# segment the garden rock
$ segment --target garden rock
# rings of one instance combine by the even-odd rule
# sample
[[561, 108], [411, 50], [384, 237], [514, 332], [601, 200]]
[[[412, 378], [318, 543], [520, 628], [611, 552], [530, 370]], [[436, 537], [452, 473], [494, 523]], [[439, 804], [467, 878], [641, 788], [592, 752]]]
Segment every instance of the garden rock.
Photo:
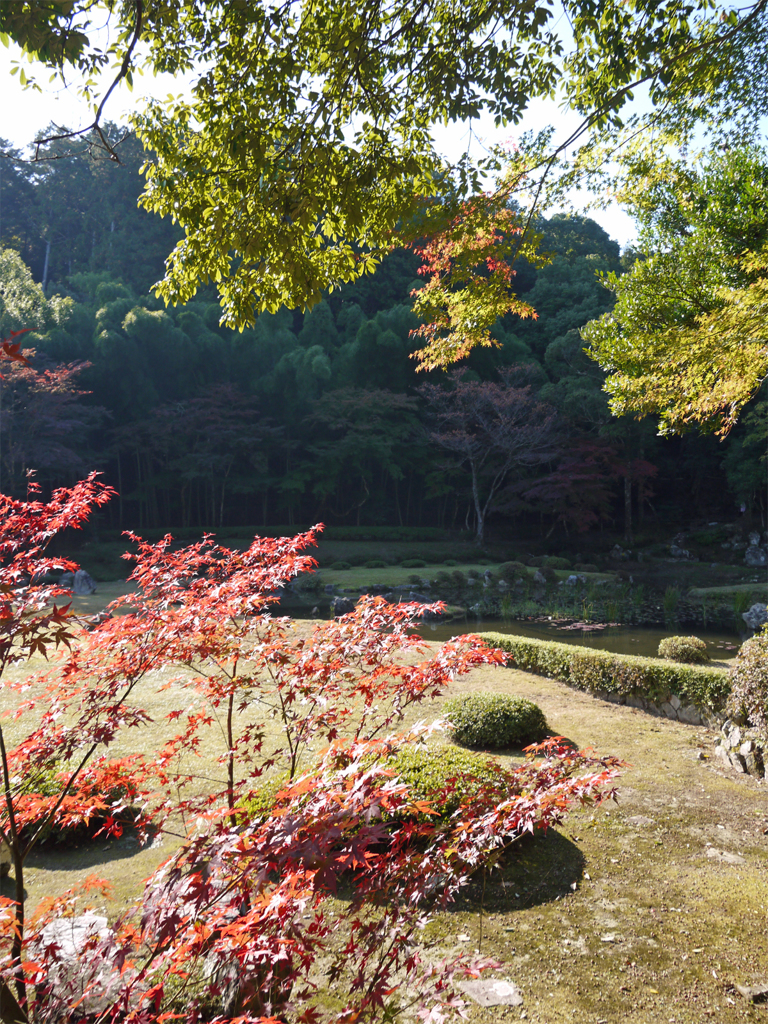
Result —
[[739, 774], [748, 774], [757, 778], [763, 778], [765, 774], [766, 755], [757, 730], [742, 729], [739, 725], [729, 719], [723, 724], [715, 751], [715, 755], [723, 762], [725, 766], [734, 768]]
[[765, 548], [751, 544], [745, 549], [744, 561], [746, 565], [753, 567], [762, 567], [768, 565], [768, 553]]
[[[58, 963], [48, 972], [48, 980], [55, 988], [64, 989], [70, 999], [72, 995], [83, 997], [78, 1009], [87, 1014], [100, 1014], [113, 1005], [129, 979], [118, 967], [111, 964], [108, 956], [94, 954], [90, 959], [84, 956], [86, 946], [95, 939], [106, 943], [113, 935], [106, 918], [88, 912], [82, 915], [69, 918], [59, 918], [46, 925], [40, 933], [43, 945], [47, 947], [54, 945], [58, 948]], [[129, 968], [126, 974], [135, 977], [135, 971]]]
[[75, 575], [71, 572], [63, 572], [59, 578], [59, 585], [62, 587], [71, 589], [73, 587]]
[[582, 583], [582, 584], [586, 583], [586, 578], [582, 575], [575, 575], [573, 574], [568, 576], [566, 580], [564, 581], [566, 586], [572, 587]]
[[505, 980], [493, 979], [479, 979], [463, 982], [459, 982], [458, 987], [475, 1002], [484, 1007], [499, 1006], [519, 1006], [523, 1004], [523, 1000], [519, 990], [515, 985]]
[[736, 991], [744, 998], [754, 1003], [759, 1003], [768, 1001], [768, 981], [754, 985], [745, 985], [735, 984]]
[[324, 588], [324, 592], [329, 595], [333, 595], [336, 589], [336, 584], [325, 584]]
[[355, 603], [352, 599], [339, 596], [335, 596], [331, 604], [331, 612], [334, 617], [350, 613], [350, 612], [354, 611]]
[[96, 592], [97, 588], [96, 584], [92, 577], [83, 569], [79, 569], [74, 575], [74, 579], [72, 587], [74, 594], [78, 596], [87, 596]]
[[689, 560], [691, 557], [689, 550], [683, 548], [673, 543], [670, 547], [669, 551], [672, 558], [682, 560]]
[[757, 602], [751, 606], [747, 612], [742, 613], [742, 617], [748, 627], [754, 631], [760, 628], [764, 623], [768, 622], [768, 607], [766, 604]]

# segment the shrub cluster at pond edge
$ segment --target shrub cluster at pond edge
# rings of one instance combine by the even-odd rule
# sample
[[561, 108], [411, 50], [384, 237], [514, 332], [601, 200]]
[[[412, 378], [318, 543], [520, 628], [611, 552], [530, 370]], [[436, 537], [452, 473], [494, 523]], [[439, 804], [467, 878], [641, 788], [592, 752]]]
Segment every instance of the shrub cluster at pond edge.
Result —
[[461, 745], [476, 749], [505, 749], [524, 746], [541, 740], [546, 735], [547, 727], [545, 716], [539, 707], [529, 700], [506, 694], [490, 693], [472, 693], [446, 701], [443, 711], [452, 724], [451, 738]]
[[704, 641], [694, 636], [673, 636], [662, 639], [658, 648], [658, 654], [660, 658], [673, 661], [692, 664], [703, 664], [710, 661]]
[[730, 691], [729, 674], [723, 669], [695, 666], [630, 655], [624, 655], [567, 644], [493, 632], [479, 634], [485, 642], [508, 653], [516, 668], [555, 678], [579, 689], [594, 693], [604, 692], [622, 697], [639, 696], [661, 704], [674, 694], [682, 701], [710, 711], [721, 711]]

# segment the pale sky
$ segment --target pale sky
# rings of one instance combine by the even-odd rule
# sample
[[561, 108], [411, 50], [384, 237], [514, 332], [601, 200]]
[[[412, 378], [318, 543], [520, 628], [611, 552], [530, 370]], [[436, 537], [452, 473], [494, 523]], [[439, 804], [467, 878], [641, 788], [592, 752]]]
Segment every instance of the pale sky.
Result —
[[[48, 72], [24, 61], [22, 67], [35, 75], [43, 93], [23, 88], [17, 75], [11, 75], [12, 62], [18, 58], [19, 50], [13, 44], [8, 49], [0, 45], [0, 136], [22, 150], [33, 138], [36, 132], [52, 121], [72, 129], [90, 122], [89, 108], [77, 95], [75, 86], [65, 90], [59, 82], [48, 83]], [[578, 124], [579, 118], [571, 113], [565, 115], [553, 102], [535, 101], [521, 126], [496, 129], [490, 116], [473, 123], [474, 135], [488, 145], [498, 143], [530, 130], [537, 131], [551, 124], [556, 128], [556, 139], [566, 138]], [[163, 97], [183, 92], [185, 83], [177, 81], [171, 75], [135, 75], [133, 92], [122, 82], [109, 99], [105, 113], [106, 119], [121, 122], [147, 96]], [[614, 204], [605, 210], [591, 210], [587, 213], [624, 247], [635, 238], [635, 223], [618, 205]], [[466, 149], [469, 127], [460, 124], [434, 130], [434, 136], [439, 149], [451, 160], [455, 159]], [[576, 207], [586, 205], [587, 198], [573, 197]]]

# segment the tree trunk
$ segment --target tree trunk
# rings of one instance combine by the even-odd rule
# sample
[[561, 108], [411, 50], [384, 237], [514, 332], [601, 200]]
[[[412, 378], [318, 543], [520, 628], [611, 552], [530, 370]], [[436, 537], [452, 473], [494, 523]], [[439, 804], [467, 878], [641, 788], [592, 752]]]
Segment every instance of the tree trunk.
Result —
[[630, 476], [627, 474], [624, 478], [624, 531], [625, 541], [630, 544], [633, 542], [632, 531], [632, 485]]
[[46, 246], [44, 264], [42, 279], [42, 288], [45, 290], [48, 278], [49, 266], [49, 261], [51, 245], [51, 241], [47, 239]]
[[475, 509], [476, 523], [476, 539], [481, 546], [484, 541], [484, 532], [485, 510], [481, 507], [476, 469], [474, 464], [471, 465], [472, 479], [472, 492]]

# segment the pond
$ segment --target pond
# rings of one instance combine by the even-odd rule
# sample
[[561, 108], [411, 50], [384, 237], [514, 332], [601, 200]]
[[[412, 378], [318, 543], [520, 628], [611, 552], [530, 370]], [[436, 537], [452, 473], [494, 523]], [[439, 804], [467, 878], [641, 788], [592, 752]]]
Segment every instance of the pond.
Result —
[[[597, 648], [619, 654], [629, 654], [657, 658], [659, 641], [668, 636], [686, 634], [691, 631], [683, 629], [634, 626], [608, 626], [601, 628], [577, 629], [555, 622], [467, 618], [444, 623], [422, 623], [418, 630], [425, 639], [441, 642], [466, 633], [496, 632]], [[710, 658], [716, 662], [731, 661], [736, 655], [742, 639], [737, 634], [696, 629], [695, 635], [706, 642]]]
[[[496, 618], [477, 618], [473, 616], [444, 622], [419, 624], [418, 630], [426, 639], [441, 642], [466, 633], [475, 633], [491, 631], [558, 641], [607, 650], [615, 653], [657, 656], [658, 644], [664, 637], [691, 632], [683, 627], [607, 626], [601, 629], [593, 626], [586, 630], [566, 628], [559, 622], [507, 620]], [[73, 609], [83, 615], [91, 615], [102, 610], [109, 601], [133, 590], [133, 585], [120, 581], [98, 584], [98, 592], [88, 597], [77, 597], [72, 600]], [[742, 641], [751, 635], [696, 629], [694, 633], [707, 643], [711, 660], [725, 662], [734, 658]], [[282, 600], [282, 612], [299, 618], [311, 618], [310, 605], [305, 601], [289, 600]], [[317, 606], [318, 618], [331, 615], [327, 603], [320, 601]]]

